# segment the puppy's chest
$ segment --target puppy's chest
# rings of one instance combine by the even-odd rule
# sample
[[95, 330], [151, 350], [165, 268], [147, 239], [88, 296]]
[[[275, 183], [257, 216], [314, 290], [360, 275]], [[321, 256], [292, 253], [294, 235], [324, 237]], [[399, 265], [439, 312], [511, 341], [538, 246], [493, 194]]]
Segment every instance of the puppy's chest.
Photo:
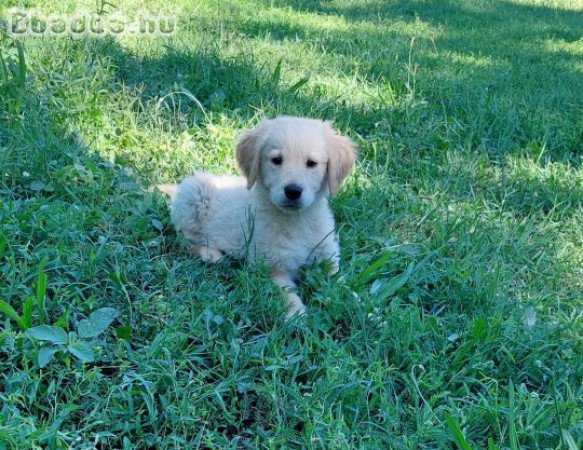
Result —
[[274, 220], [266, 220], [262, 222], [254, 237], [256, 243], [257, 251], [272, 261], [279, 260], [284, 262], [288, 259], [291, 264], [302, 264], [307, 261], [309, 257], [317, 246], [323, 242], [329, 234], [333, 233], [334, 225], [333, 221], [312, 220], [310, 218], [292, 217], [287, 220], [282, 221]]

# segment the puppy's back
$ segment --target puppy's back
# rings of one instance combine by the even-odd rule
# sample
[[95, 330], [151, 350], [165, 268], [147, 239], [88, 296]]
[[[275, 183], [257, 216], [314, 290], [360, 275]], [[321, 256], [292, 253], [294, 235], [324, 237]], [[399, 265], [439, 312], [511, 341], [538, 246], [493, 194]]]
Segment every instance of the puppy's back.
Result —
[[171, 220], [177, 230], [190, 240], [198, 245], [208, 246], [232, 255], [239, 255], [245, 242], [246, 226], [246, 211], [248, 207], [250, 195], [244, 178], [232, 176], [217, 176], [197, 171], [193, 176], [185, 179], [177, 186], [170, 210]]

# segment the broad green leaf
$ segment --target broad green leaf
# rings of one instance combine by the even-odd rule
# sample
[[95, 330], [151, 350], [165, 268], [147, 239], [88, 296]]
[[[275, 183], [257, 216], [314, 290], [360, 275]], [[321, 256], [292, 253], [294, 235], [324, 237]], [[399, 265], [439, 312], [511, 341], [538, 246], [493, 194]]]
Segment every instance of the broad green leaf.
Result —
[[133, 329], [129, 326], [121, 326], [117, 328], [116, 329], [116, 337], [120, 339], [129, 340], [131, 336], [132, 330]]
[[393, 255], [389, 252], [385, 252], [375, 260], [361, 273], [355, 277], [354, 281], [356, 286], [360, 286], [365, 284], [371, 280], [379, 271]]
[[416, 267], [414, 263], [411, 263], [406, 271], [401, 274], [390, 279], [381, 285], [377, 290], [375, 295], [379, 300], [383, 300], [393, 295], [402, 287], [408, 282], [415, 268]]
[[54, 345], [45, 345], [39, 350], [38, 359], [39, 368], [43, 368], [47, 366], [49, 362], [53, 359], [54, 354], [60, 350], [60, 348]]
[[93, 351], [90, 345], [82, 341], [78, 341], [71, 344], [67, 347], [68, 351], [75, 356], [80, 360], [85, 363], [89, 363], [95, 361], [95, 356]]
[[30, 182], [29, 187], [30, 190], [37, 192], [44, 190], [44, 189], [46, 186], [46, 184], [44, 182], [37, 180]]
[[115, 309], [106, 307], [97, 310], [90, 314], [89, 318], [80, 321], [77, 330], [80, 337], [85, 338], [93, 338], [104, 332], [107, 328], [120, 313]]
[[34, 327], [27, 329], [25, 334], [41, 341], [46, 341], [50, 342], [54, 344], [65, 344], [68, 339], [67, 333], [63, 329], [59, 327], [47, 325], [42, 325]]

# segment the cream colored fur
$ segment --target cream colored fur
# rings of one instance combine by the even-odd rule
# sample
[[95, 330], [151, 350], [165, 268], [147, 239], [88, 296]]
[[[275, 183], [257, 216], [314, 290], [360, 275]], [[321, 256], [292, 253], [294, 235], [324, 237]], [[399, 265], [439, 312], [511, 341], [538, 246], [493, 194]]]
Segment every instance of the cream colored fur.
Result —
[[236, 147], [237, 162], [246, 177], [216, 176], [199, 171], [176, 186], [162, 186], [161, 190], [171, 195], [171, 219], [177, 230], [193, 243], [190, 251], [208, 262], [216, 262], [225, 255], [236, 258], [246, 258], [250, 261], [263, 260], [270, 266], [272, 280], [285, 290], [288, 306], [288, 317], [306, 312], [304, 304], [294, 290], [299, 269], [304, 265], [324, 260], [330, 261], [333, 273], [338, 270], [339, 246], [333, 217], [327, 199], [329, 192], [336, 193], [341, 183], [353, 167], [355, 156], [353, 146], [348, 138], [338, 135], [326, 121], [292, 117], [281, 117], [261, 122], [256, 129], [244, 131]]

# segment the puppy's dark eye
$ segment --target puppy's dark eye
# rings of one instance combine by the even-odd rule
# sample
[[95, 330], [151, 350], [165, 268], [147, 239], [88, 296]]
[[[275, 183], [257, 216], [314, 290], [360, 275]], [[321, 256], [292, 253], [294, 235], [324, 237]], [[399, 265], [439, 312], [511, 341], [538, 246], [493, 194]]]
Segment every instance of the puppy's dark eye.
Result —
[[318, 163], [316, 161], [312, 160], [308, 160], [307, 162], [307, 166], [308, 168], [312, 168], [316, 167]]
[[282, 157], [280, 156], [275, 157], [271, 158], [271, 162], [275, 165], [281, 165], [283, 161]]

